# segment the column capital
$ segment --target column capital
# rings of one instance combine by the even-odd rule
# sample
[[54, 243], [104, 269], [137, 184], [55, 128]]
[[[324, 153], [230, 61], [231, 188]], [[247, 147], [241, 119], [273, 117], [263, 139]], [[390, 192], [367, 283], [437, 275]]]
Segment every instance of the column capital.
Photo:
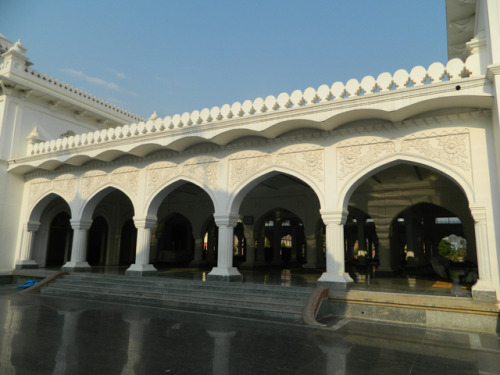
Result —
[[83, 220], [71, 219], [70, 222], [72, 228], [74, 229], [89, 230], [93, 222], [92, 220]]
[[28, 221], [24, 226], [25, 231], [32, 232], [34, 232], [38, 230], [41, 224], [40, 222], [36, 221]]
[[225, 214], [221, 215], [217, 214], [214, 214], [214, 219], [217, 226], [226, 226], [235, 227], [237, 224], [239, 219], [239, 215], [231, 214]]
[[344, 225], [347, 219], [348, 213], [347, 211], [330, 211], [322, 210], [320, 211], [321, 217], [322, 219], [325, 224], [326, 225], [331, 224]]
[[475, 223], [479, 223], [483, 222], [483, 224], [486, 220], [486, 208], [483, 206], [481, 206], [473, 207], [471, 205], [470, 209], [471, 215], [472, 216]]
[[488, 79], [493, 82], [494, 81], [494, 77], [500, 75], [500, 64], [493, 64], [487, 66], [487, 70], [486, 75], [487, 79]]
[[137, 227], [135, 228], [149, 229], [154, 227], [157, 221], [157, 217], [155, 216], [138, 217], [134, 216], [133, 218], [134, 224]]

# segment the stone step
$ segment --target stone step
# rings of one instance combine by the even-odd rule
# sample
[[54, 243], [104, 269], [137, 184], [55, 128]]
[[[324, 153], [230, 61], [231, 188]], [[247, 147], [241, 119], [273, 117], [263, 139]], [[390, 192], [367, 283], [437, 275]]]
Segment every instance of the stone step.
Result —
[[139, 281], [131, 282], [116, 280], [117, 281], [101, 280], [69, 279], [63, 278], [55, 281], [53, 285], [70, 285], [73, 287], [80, 287], [85, 285], [85, 287], [106, 288], [147, 291], [170, 293], [206, 294], [215, 293], [229, 293], [236, 297], [239, 295], [250, 295], [256, 298], [267, 298], [278, 295], [282, 298], [297, 299], [307, 299], [310, 295], [313, 289], [307, 288], [298, 288], [282, 287], [277, 289], [271, 288], [252, 288], [251, 286], [242, 288], [231, 283], [229, 287], [227, 283], [220, 285], [211, 285], [213, 282], [205, 283], [201, 282], [197, 283], [182, 283], [158, 282], [154, 283], [148, 282], [142, 283]]
[[242, 290], [244, 291], [251, 290], [257, 293], [266, 293], [279, 291], [282, 294], [299, 294], [309, 295], [313, 287], [297, 287], [273, 285], [249, 284], [237, 282], [230, 283], [213, 281], [207, 282], [196, 280], [181, 279], [158, 277], [137, 278], [114, 275], [103, 275], [103, 276], [91, 274], [71, 274], [57, 280], [76, 284], [83, 281], [87, 286], [93, 283], [103, 283], [107, 284], [117, 282], [124, 285], [131, 286], [138, 285], [142, 287], [155, 286], [166, 286], [171, 287], [180, 286], [184, 287], [189, 286], [195, 286], [201, 288], [212, 289], [216, 290], [223, 289], [227, 289], [230, 284], [231, 290]]
[[302, 311], [308, 299], [314, 288], [300, 287], [283, 287], [275, 285], [267, 285], [220, 282], [205, 282], [197, 280], [191, 280], [164, 278], [159, 277], [135, 278], [117, 275], [69, 274], [56, 280], [46, 287], [41, 289], [42, 294], [49, 296], [86, 298], [116, 302], [121, 302], [152, 306], [159, 306], [179, 309], [201, 311], [210, 311], [228, 314], [235, 314], [258, 317], [269, 317], [297, 321], [301, 321]]
[[213, 303], [209, 301], [204, 301], [204, 303], [194, 302], [190, 300], [183, 301], [181, 300], [177, 301], [165, 300], [159, 297], [151, 298], [127, 294], [92, 294], [81, 290], [77, 291], [73, 290], [59, 290], [56, 292], [43, 292], [43, 294], [57, 297], [88, 298], [95, 300], [112, 302], [127, 303], [144, 306], [157, 307], [163, 307], [191, 311], [215, 312], [219, 313], [257, 318], [268, 317], [276, 318], [282, 320], [293, 321], [300, 322], [302, 315], [301, 311], [287, 311], [280, 306], [280, 310], [264, 309], [254, 306], [240, 306], [240, 304], [235, 304], [233, 300], [229, 304]]
[[[96, 285], [85, 285], [84, 289], [90, 293], [99, 294], [127, 293], [136, 295], [157, 297], [161, 296], [165, 299], [176, 299], [181, 298], [195, 300], [223, 300], [245, 302], [250, 302], [254, 304], [264, 304], [281, 306], [285, 305], [303, 307], [309, 296], [305, 296], [300, 298], [293, 296], [288, 297], [277, 294], [268, 294], [264, 295], [247, 293], [232, 292], [230, 289], [227, 291], [208, 292], [195, 289], [185, 288], [178, 288], [174, 289], [164, 288], [148, 288], [140, 289], [138, 286], [134, 288], [128, 288], [121, 285], [106, 285], [102, 286]], [[75, 285], [57, 282], [44, 291], [51, 291], [57, 289], [75, 290]], [[77, 289], [80, 289], [81, 285], [80, 283]]]

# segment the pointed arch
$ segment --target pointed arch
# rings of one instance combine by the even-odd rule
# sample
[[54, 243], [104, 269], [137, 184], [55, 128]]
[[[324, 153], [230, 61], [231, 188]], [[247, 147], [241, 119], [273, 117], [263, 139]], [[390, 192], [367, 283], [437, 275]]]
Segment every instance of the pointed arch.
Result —
[[[264, 169], [244, 180], [239, 184], [235, 188], [232, 192], [229, 192], [225, 207], [220, 207], [220, 212], [224, 212], [237, 213], [245, 196], [260, 183], [271, 177], [281, 174], [293, 177], [314, 191], [315, 195], [319, 202], [320, 207], [324, 207], [324, 197], [322, 189], [313, 181], [305, 175], [291, 169], [277, 166], [271, 166], [271, 167]], [[216, 212], [218, 211], [216, 207]]]
[[137, 208], [137, 202], [128, 194], [120, 187], [112, 183], [110, 183], [102, 187], [91, 195], [86, 200], [82, 205], [80, 209], [78, 219], [91, 221], [94, 211], [97, 206], [106, 196], [114, 191], [118, 191], [128, 198], [129, 202], [130, 201], [134, 211], [134, 213], [138, 211]]
[[184, 176], [180, 176], [172, 180], [171, 180], [155, 189], [148, 197], [144, 207], [144, 216], [156, 216], [159, 208], [161, 204], [168, 195], [186, 183], [190, 183], [198, 187], [209, 196], [210, 199], [215, 210], [216, 204], [216, 198], [212, 190], [198, 181], [194, 179]]
[[378, 172], [389, 168], [398, 164], [410, 164], [427, 168], [447, 178], [456, 184], [463, 192], [469, 201], [471, 206], [475, 200], [474, 190], [470, 183], [461, 175], [449, 166], [437, 161], [398, 153], [378, 160], [364, 167], [351, 176], [343, 185], [339, 190], [336, 207], [340, 210], [346, 210], [351, 196], [356, 189], [367, 179]]
[[41, 197], [36, 203], [32, 205], [32, 209], [28, 214], [27, 221], [35, 221], [39, 222], [44, 211], [50, 203], [56, 199], [60, 199], [68, 205], [70, 218], [73, 214], [70, 204], [59, 194], [54, 192], [49, 192]]

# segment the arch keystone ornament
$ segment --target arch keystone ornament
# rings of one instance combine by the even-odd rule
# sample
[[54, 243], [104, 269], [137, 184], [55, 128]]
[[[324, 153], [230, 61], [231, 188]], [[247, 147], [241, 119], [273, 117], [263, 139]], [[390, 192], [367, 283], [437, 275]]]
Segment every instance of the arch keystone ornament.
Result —
[[316, 282], [320, 285], [324, 285], [333, 290], [347, 290], [353, 283], [353, 279], [345, 272], [344, 257], [344, 225], [347, 219], [348, 213], [345, 211], [321, 211], [321, 216], [323, 221], [326, 226], [325, 232], [326, 236], [326, 270]]

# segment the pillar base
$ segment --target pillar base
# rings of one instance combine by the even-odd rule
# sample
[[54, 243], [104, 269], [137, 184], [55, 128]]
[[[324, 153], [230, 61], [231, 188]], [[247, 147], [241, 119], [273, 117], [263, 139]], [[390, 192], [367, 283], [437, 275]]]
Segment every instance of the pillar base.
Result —
[[206, 281], [225, 281], [229, 282], [238, 281], [243, 281], [243, 277], [236, 267], [214, 267], [211, 272], [207, 274]]
[[156, 268], [151, 264], [132, 264], [125, 272], [126, 276], [138, 277], [149, 276], [154, 276], [158, 275], [158, 272]]
[[354, 283], [353, 279], [350, 277], [348, 273], [336, 274], [325, 272], [317, 281], [317, 285], [325, 286], [332, 290], [339, 291], [346, 291], [349, 287], [353, 285]]
[[489, 282], [481, 280], [478, 280], [472, 287], [472, 297], [474, 300], [496, 302], [497, 300], [497, 295], [495, 290]]
[[68, 262], [62, 266], [62, 270], [66, 271], [81, 272], [90, 272], [91, 268], [87, 261], [81, 262], [75, 262], [69, 261], [71, 262]]
[[37, 262], [33, 260], [19, 260], [21, 261], [17, 261], [15, 267], [16, 270], [23, 269], [31, 269], [38, 268], [39, 266]]

